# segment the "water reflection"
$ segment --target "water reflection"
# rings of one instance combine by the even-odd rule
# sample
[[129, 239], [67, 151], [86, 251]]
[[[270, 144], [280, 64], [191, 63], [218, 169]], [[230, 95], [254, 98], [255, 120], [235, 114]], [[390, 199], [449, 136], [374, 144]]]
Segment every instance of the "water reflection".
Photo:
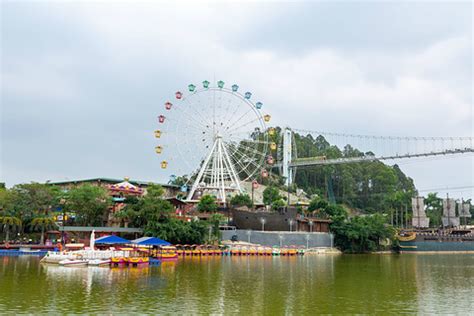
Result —
[[274, 314], [291, 313], [384, 313], [388, 312], [429, 313], [460, 313], [472, 311], [474, 268], [474, 257], [468, 255], [446, 256], [419, 256], [413, 255], [355, 256], [311, 256], [282, 258], [274, 257], [195, 257], [173, 262], [164, 262], [161, 266], [133, 268], [81, 267], [65, 267], [38, 264], [38, 258], [26, 258], [0, 257], [0, 309], [12, 312], [33, 313], [57, 312], [62, 313], [196, 313], [200, 312], [217, 313]]

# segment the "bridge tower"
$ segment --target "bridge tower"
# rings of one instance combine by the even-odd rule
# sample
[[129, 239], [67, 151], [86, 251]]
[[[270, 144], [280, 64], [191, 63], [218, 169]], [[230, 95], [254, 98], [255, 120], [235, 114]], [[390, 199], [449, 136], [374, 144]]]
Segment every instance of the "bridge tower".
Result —
[[283, 144], [282, 175], [285, 179], [285, 185], [288, 186], [292, 184], [293, 178], [293, 171], [290, 167], [290, 162], [291, 164], [293, 154], [292, 151], [293, 146], [292, 141], [292, 130], [288, 127], [284, 129], [283, 136]]

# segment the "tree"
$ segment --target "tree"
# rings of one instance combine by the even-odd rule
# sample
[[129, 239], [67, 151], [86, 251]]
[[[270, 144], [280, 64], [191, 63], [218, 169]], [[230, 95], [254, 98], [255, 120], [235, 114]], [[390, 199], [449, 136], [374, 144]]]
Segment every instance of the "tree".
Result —
[[40, 244], [43, 245], [44, 243], [44, 235], [46, 230], [52, 229], [56, 228], [56, 224], [54, 220], [52, 218], [48, 217], [37, 217], [32, 220], [30, 224], [33, 230], [41, 231], [41, 235]]
[[5, 241], [8, 242], [9, 240], [9, 235], [11, 231], [13, 232], [19, 230], [21, 226], [22, 222], [20, 218], [12, 216], [0, 216], [0, 229], [4, 231], [5, 233]]
[[323, 210], [329, 205], [327, 201], [318, 196], [315, 196], [310, 202], [308, 209], [309, 212], [313, 212], [317, 210]]
[[280, 195], [279, 189], [277, 187], [271, 186], [267, 186], [263, 192], [263, 203], [266, 205], [272, 205], [275, 201], [282, 200], [282, 198]]
[[430, 226], [435, 227], [437, 227], [441, 225], [442, 212], [443, 212], [442, 198], [438, 198], [437, 193], [428, 193], [428, 194], [424, 201], [425, 202], [427, 218], [428, 216], [430, 219]]
[[386, 225], [386, 218], [380, 214], [372, 214], [374, 215], [358, 216], [351, 218], [343, 218], [339, 216], [332, 216], [333, 222], [331, 225], [331, 229], [335, 235], [335, 245], [345, 252], [359, 253], [380, 250], [382, 241], [389, 239], [393, 241], [395, 238], [395, 231], [392, 226]]
[[216, 202], [216, 198], [214, 196], [208, 195], [203, 195], [200, 200], [197, 206], [197, 210], [200, 212], [213, 212], [217, 211], [218, 206]]
[[108, 213], [109, 207], [111, 204], [111, 198], [108, 193], [104, 188], [87, 184], [71, 189], [68, 193], [67, 208], [76, 213], [76, 221], [82, 225], [91, 226], [101, 226], [107, 219], [106, 217]]
[[58, 187], [49, 185], [32, 182], [33, 183], [16, 185], [11, 189], [13, 202], [12, 208], [15, 213], [26, 219], [29, 219], [38, 215], [47, 215], [50, 210], [55, 206], [59, 204], [59, 201], [61, 192]]
[[132, 198], [125, 200], [128, 201], [126, 207], [116, 216], [120, 218], [126, 218], [132, 226], [146, 229], [152, 227], [157, 223], [165, 219], [170, 217], [174, 210], [173, 206], [170, 202], [163, 199], [164, 189], [159, 185], [152, 184], [147, 187], [147, 191], [145, 195], [139, 198]]
[[234, 207], [248, 206], [246, 207], [251, 208], [253, 207], [253, 205], [252, 201], [249, 195], [247, 194], [241, 193], [243, 194], [238, 194], [234, 195], [230, 201], [230, 205]]
[[205, 222], [197, 221], [186, 222], [170, 217], [165, 217], [158, 221], [149, 223], [144, 230], [145, 234], [152, 235], [175, 244], [203, 244], [206, 238], [208, 230], [208, 226]]
[[225, 219], [223, 215], [219, 213], [215, 213], [211, 215], [210, 222], [212, 226], [213, 235], [218, 239], [219, 239], [221, 234], [220, 231], [219, 227], [221, 222]]

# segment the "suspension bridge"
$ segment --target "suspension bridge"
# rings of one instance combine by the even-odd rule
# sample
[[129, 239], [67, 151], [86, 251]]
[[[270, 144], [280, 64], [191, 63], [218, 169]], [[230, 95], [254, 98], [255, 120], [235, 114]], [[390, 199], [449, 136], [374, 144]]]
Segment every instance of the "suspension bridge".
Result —
[[[473, 137], [411, 137], [389, 136], [382, 136], [351, 134], [284, 128], [281, 149], [280, 162], [275, 166], [281, 168], [282, 176], [286, 178], [286, 185], [292, 184], [296, 168], [301, 168], [320, 165], [329, 165], [361, 162], [368, 161], [381, 161], [441, 156], [464, 154], [474, 153], [473, 141]], [[327, 142], [340, 148], [343, 152], [347, 145], [350, 145], [352, 149], [357, 149], [360, 153], [356, 156], [337, 158], [332, 159], [324, 156], [299, 158], [296, 149], [294, 138], [294, 132], [303, 136], [311, 135], [315, 138], [322, 135]]]

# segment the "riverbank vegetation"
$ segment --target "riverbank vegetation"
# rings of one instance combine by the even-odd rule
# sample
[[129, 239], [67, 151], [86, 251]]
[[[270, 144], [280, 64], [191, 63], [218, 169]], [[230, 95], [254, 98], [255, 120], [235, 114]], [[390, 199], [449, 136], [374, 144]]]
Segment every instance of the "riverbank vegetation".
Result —
[[326, 200], [316, 197], [311, 202], [307, 211], [321, 218], [328, 218], [332, 221], [330, 225], [331, 232], [334, 234], [334, 240], [335, 246], [345, 252], [352, 253], [360, 253], [377, 251], [390, 249], [390, 245], [396, 244], [395, 231], [393, 226], [389, 224], [388, 216], [379, 213], [362, 215], [351, 216], [348, 209], [341, 205], [330, 204]]

